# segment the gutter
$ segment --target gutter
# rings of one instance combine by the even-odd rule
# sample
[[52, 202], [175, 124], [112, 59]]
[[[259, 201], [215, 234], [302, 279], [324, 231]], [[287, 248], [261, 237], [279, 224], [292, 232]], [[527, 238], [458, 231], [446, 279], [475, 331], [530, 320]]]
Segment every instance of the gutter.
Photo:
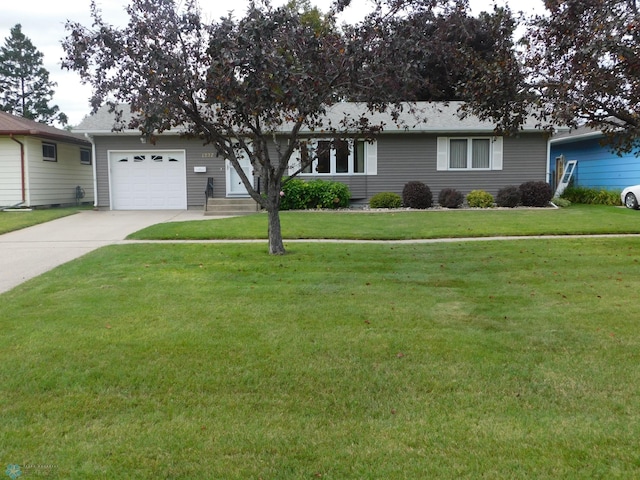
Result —
[[561, 137], [551, 138], [550, 143], [554, 145], [563, 144], [586, 139], [602, 137], [603, 135], [601, 131], [596, 131], [594, 132], [588, 132], [569, 136], [565, 136]]
[[87, 133], [83, 134], [87, 140], [91, 143], [92, 147], [92, 162], [93, 178], [93, 182], [94, 208], [98, 208], [98, 197], [97, 182], [96, 149], [95, 143], [93, 137]]
[[24, 144], [20, 141], [15, 138], [13, 134], [10, 133], [9, 136], [12, 140], [20, 145], [21, 169], [21, 186], [22, 204], [26, 203], [26, 186], [25, 163], [25, 159]]

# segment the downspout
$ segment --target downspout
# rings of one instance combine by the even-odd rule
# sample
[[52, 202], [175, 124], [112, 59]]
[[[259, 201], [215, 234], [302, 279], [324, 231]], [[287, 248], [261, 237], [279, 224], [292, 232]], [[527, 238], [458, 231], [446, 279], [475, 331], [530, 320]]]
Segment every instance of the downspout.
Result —
[[20, 145], [21, 169], [21, 188], [22, 204], [26, 203], [26, 186], [25, 165], [25, 161], [24, 144], [20, 141], [15, 138], [13, 134], [9, 134], [9, 136], [12, 140]]
[[94, 207], [94, 208], [98, 208], [98, 201], [97, 178], [96, 155], [96, 148], [93, 137], [87, 133], [83, 134], [87, 140], [91, 142], [92, 146], [92, 159], [93, 181]]

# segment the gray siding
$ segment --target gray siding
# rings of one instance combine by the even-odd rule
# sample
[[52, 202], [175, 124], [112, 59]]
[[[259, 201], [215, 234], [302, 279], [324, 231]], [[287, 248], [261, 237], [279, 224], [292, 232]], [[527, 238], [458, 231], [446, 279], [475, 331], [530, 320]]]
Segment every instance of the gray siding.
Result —
[[[97, 196], [99, 208], [110, 208], [109, 191], [108, 151], [115, 150], [140, 150], [149, 151], [172, 150], [186, 150], [187, 186], [187, 204], [189, 208], [202, 208], [204, 204], [204, 194], [208, 177], [214, 177], [214, 197], [222, 197], [226, 195], [225, 163], [223, 159], [217, 156], [214, 149], [210, 146], [203, 146], [201, 141], [183, 139], [177, 136], [166, 136], [158, 137], [155, 144], [141, 144], [139, 138], [135, 136], [113, 135], [114, 136], [95, 137], [96, 155]], [[207, 168], [207, 173], [194, 173], [194, 166], [203, 166]]]
[[488, 171], [436, 171], [437, 135], [415, 137], [408, 135], [383, 137], [378, 143], [378, 178], [369, 182], [369, 196], [382, 191], [392, 191], [400, 194], [405, 184], [412, 180], [421, 181], [429, 186], [436, 200], [441, 189], [454, 188], [465, 195], [474, 190], [480, 189], [496, 195], [500, 188], [510, 185], [518, 185], [527, 181], [546, 181], [547, 135], [542, 133], [536, 133], [504, 138], [503, 157], [503, 169]]
[[[447, 171], [437, 171], [436, 159], [437, 151], [436, 146], [438, 134], [391, 134], [381, 136], [377, 142], [377, 175], [321, 176], [316, 178], [340, 181], [348, 185], [354, 202], [366, 202], [376, 193], [390, 191], [400, 194], [407, 181], [417, 180], [429, 185], [436, 201], [441, 188], [455, 188], [465, 195], [472, 190], [481, 189], [495, 195], [500, 188], [509, 185], [518, 185], [526, 181], [546, 181], [547, 145], [547, 134], [541, 133], [523, 133], [516, 137], [504, 137], [503, 170], [451, 172]], [[95, 137], [98, 207], [109, 208], [108, 158], [106, 153], [110, 150], [157, 150], [178, 149], [186, 151], [187, 179], [187, 203], [190, 208], [201, 208], [204, 203], [204, 193], [208, 176], [214, 178], [214, 197], [221, 198], [226, 196], [226, 176], [224, 159], [217, 156], [212, 146], [203, 146], [201, 141], [183, 139], [177, 136], [163, 136], [158, 138], [155, 145], [141, 144], [137, 136], [114, 135], [103, 137]], [[193, 173], [196, 166], [207, 166], [207, 173]], [[275, 159], [275, 151], [271, 152]]]
[[330, 176], [304, 177], [305, 179], [316, 178], [345, 182], [350, 188], [353, 202], [365, 202], [377, 193], [390, 191], [401, 194], [405, 184], [410, 181], [420, 181], [429, 186], [436, 202], [440, 191], [445, 188], [454, 188], [466, 195], [471, 191], [479, 189], [487, 191], [495, 196], [500, 188], [510, 185], [518, 185], [527, 181], [546, 181], [547, 135], [542, 133], [523, 133], [516, 137], [504, 137], [503, 169], [488, 171], [437, 171], [437, 134], [400, 134], [384, 135], [378, 138], [377, 145], [378, 160], [377, 175], [355, 176]]

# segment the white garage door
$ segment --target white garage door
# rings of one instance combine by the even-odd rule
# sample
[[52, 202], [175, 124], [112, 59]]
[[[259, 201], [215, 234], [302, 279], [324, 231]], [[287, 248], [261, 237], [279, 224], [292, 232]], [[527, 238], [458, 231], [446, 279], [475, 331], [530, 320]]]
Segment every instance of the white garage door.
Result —
[[184, 151], [111, 151], [109, 155], [112, 209], [121, 210], [187, 209], [186, 193], [186, 157]]

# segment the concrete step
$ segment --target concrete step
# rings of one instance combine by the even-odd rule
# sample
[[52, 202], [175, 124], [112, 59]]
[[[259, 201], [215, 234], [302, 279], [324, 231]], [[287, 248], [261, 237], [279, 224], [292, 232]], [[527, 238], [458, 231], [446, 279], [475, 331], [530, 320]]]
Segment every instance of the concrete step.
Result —
[[204, 213], [205, 216], [230, 216], [251, 214], [259, 211], [259, 206], [252, 198], [209, 198]]

